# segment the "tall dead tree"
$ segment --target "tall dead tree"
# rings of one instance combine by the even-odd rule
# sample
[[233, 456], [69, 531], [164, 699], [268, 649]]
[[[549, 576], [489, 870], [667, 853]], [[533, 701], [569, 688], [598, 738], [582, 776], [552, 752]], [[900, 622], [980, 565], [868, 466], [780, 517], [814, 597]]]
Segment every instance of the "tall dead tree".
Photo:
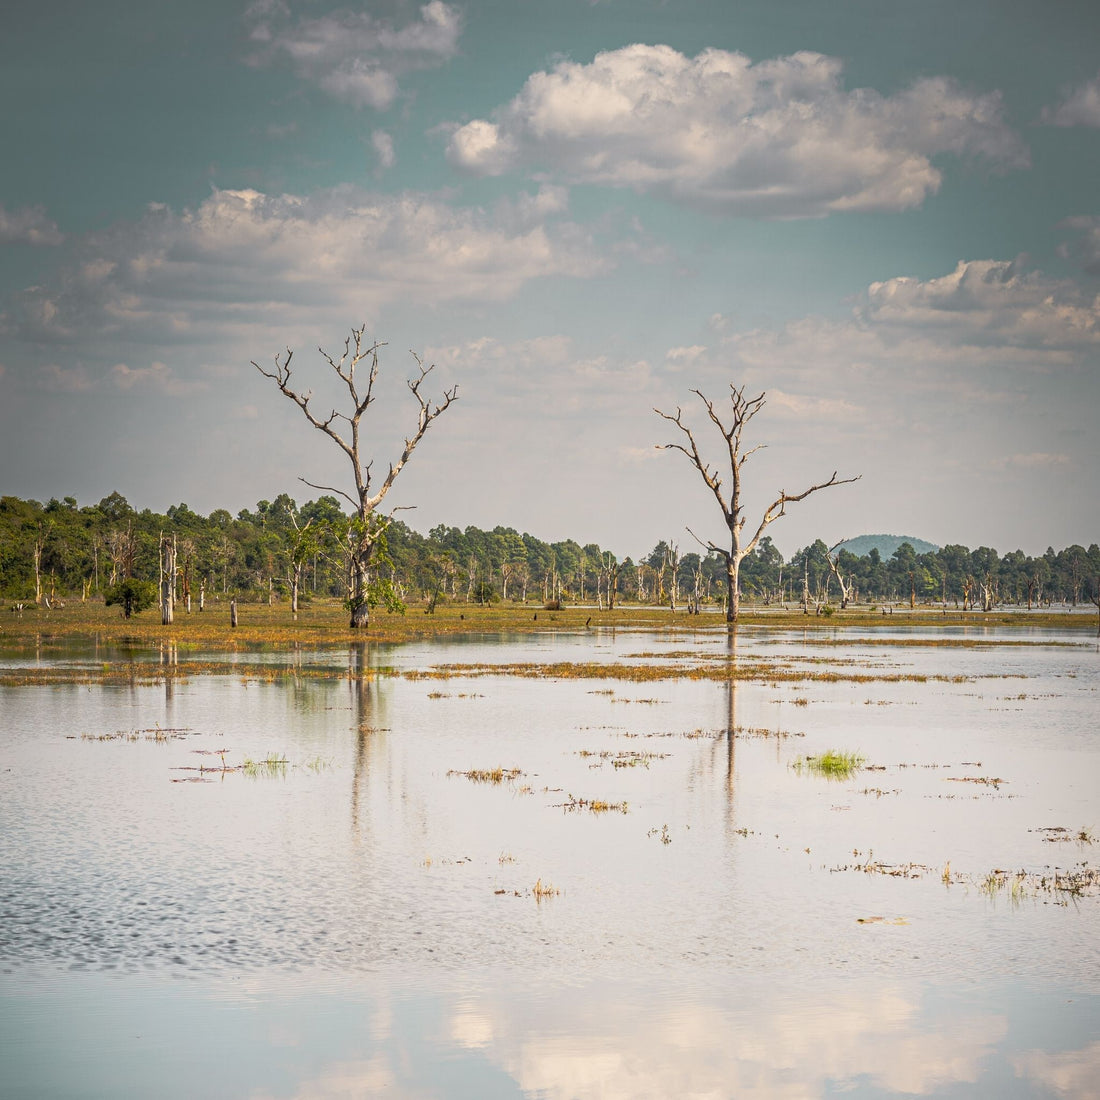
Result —
[[754, 550], [768, 526], [786, 513], [787, 506], [801, 501], [819, 490], [856, 481], [861, 475], [840, 480], [835, 471], [827, 481], [815, 484], [800, 493], [792, 494], [782, 491], [767, 509], [751, 537], [745, 538], [746, 519], [741, 501], [742, 485], [742, 468], [749, 457], [765, 445], [760, 443], [746, 450], [742, 447], [742, 435], [746, 426], [765, 404], [765, 393], [753, 398], [745, 398], [744, 389], [731, 384], [729, 422], [725, 423], [711, 400], [698, 390], [692, 390], [705, 406], [709, 419], [721, 434], [728, 452], [730, 479], [728, 492], [723, 490], [722, 475], [702, 457], [693, 431], [683, 420], [681, 407], [673, 415], [654, 409], [658, 415], [676, 425], [686, 438], [686, 443], [657, 444], [657, 449], [682, 451], [695, 467], [720, 507], [729, 535], [729, 548], [702, 539], [687, 529], [706, 549], [716, 551], [725, 560], [728, 595], [726, 619], [730, 623], [736, 623], [739, 613], [739, 572], [742, 560]]
[[836, 579], [841, 593], [841, 610], [846, 609], [852, 597], [853, 589], [852, 575], [845, 577], [840, 570], [840, 561], [839, 548], [845, 540], [840, 541], [828, 550], [826, 556], [831, 572]]
[[174, 620], [175, 589], [177, 566], [177, 545], [175, 535], [170, 538], [162, 533], [159, 540], [160, 558], [160, 601], [162, 620], [162, 625], [171, 625]]
[[[301, 392], [291, 387], [292, 350], [275, 355], [275, 371], [268, 371], [251, 361], [258, 371], [275, 382], [281, 392], [298, 406], [311, 425], [329, 437], [344, 452], [352, 468], [355, 490], [354, 496], [340, 489], [319, 485], [301, 478], [309, 487], [338, 494], [352, 505], [354, 512], [348, 537], [350, 628], [357, 629], [368, 627], [371, 601], [371, 565], [376, 550], [393, 516], [376, 513], [413, 451], [435, 419], [457, 399], [457, 386], [444, 391], [443, 400], [434, 405], [421, 394], [421, 385], [434, 366], [425, 367], [414, 351], [419, 375], [406, 383], [418, 406], [417, 429], [405, 439], [400, 456], [388, 465], [388, 473], [377, 486], [372, 475], [373, 461], [362, 454], [361, 420], [375, 400], [374, 391], [379, 368], [378, 353], [385, 343], [364, 344], [365, 325], [353, 330], [345, 342], [343, 355], [336, 361], [320, 347], [318, 351], [348, 390], [352, 409], [350, 415], [333, 409], [326, 417], [318, 417], [310, 407], [312, 390]], [[369, 365], [365, 387], [361, 387], [355, 371], [365, 359]]]

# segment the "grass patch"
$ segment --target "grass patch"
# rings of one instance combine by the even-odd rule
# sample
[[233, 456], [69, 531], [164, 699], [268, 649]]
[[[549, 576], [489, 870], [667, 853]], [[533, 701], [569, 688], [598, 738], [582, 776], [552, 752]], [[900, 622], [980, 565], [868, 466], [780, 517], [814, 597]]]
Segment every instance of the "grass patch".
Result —
[[617, 812], [625, 814], [629, 811], [627, 801], [617, 802], [611, 802], [599, 799], [574, 798], [571, 794], [568, 801], [556, 806], [567, 812], [587, 811], [596, 814], [603, 814], [613, 812]]
[[803, 771], [822, 776], [832, 780], [845, 780], [850, 778], [865, 765], [865, 757], [859, 754], [830, 750], [815, 756], [808, 755], [799, 757], [789, 766], [800, 775]]
[[519, 768], [506, 768], [498, 767], [491, 769], [473, 769], [466, 771], [451, 769], [446, 773], [448, 777], [455, 776], [462, 776], [475, 783], [501, 784], [505, 782], [510, 782], [524, 774]]
[[240, 771], [253, 778], [285, 778], [288, 762], [286, 758], [270, 752], [265, 758], [256, 761], [247, 756], [242, 762]]

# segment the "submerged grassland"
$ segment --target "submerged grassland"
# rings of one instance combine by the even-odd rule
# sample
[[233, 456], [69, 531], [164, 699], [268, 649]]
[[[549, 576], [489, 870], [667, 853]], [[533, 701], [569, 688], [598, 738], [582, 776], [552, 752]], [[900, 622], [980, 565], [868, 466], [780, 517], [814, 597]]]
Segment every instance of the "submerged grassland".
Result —
[[[661, 608], [628, 605], [610, 611], [584, 605], [549, 611], [537, 605], [440, 603], [430, 615], [423, 606], [411, 605], [404, 614], [375, 610], [368, 631], [349, 630], [347, 612], [338, 600], [314, 600], [293, 615], [286, 604], [238, 604], [238, 627], [231, 627], [228, 600], [209, 601], [205, 610], [188, 612], [177, 604], [173, 624], [163, 625], [156, 607], [125, 619], [116, 608], [91, 600], [47, 609], [29, 605], [20, 610], [4, 608], [0, 616], [0, 645], [77, 635], [96, 635], [104, 641], [168, 642], [218, 647], [258, 645], [322, 645], [365, 641], [387, 643], [474, 633], [531, 634], [611, 628], [629, 628], [693, 633], [701, 629], [726, 627], [723, 615], [716, 610], [695, 614]], [[1087, 614], [1046, 611], [1003, 610], [986, 613], [946, 611], [931, 608], [899, 609], [887, 616], [869, 608], [852, 608], [825, 618], [793, 610], [744, 607], [738, 630], [787, 628], [806, 631], [806, 644], [830, 645], [839, 628], [859, 627], [988, 628], [1023, 625], [1080, 632], [1083, 638], [1096, 636], [1096, 617]], [[903, 645], [988, 645], [990, 641], [977, 636], [945, 640], [913, 639]], [[865, 644], [882, 644], [869, 637], [860, 639]], [[1031, 644], [1025, 640], [1006, 644]]]
[[[399, 675], [406, 678], [441, 680], [490, 676], [636, 682], [677, 679], [774, 683], [962, 682], [963, 676], [901, 672], [830, 653], [840, 647], [865, 646], [974, 648], [1089, 645], [1093, 624], [1089, 616], [1047, 612], [945, 613], [928, 610], [907, 611], [888, 616], [857, 609], [827, 618], [768, 609], [746, 611], [732, 636], [747, 640], [798, 631], [797, 639], [778, 639], [767, 655], [686, 649], [642, 650], [615, 661], [440, 663], [427, 668], [393, 671], [381, 659], [352, 665], [339, 654], [370, 651], [405, 642], [484, 635], [503, 640], [541, 634], [577, 634], [622, 630], [645, 632], [661, 638], [726, 634], [726, 624], [719, 613], [691, 614], [664, 609], [628, 607], [611, 611], [580, 607], [552, 611], [532, 606], [445, 605], [431, 613], [413, 606], [403, 615], [378, 611], [368, 631], [350, 631], [345, 610], [338, 601], [315, 601], [293, 616], [284, 605], [240, 605], [237, 629], [229, 626], [228, 604], [212, 602], [204, 612], [177, 610], [173, 624], [161, 625], [156, 608], [126, 619], [113, 609], [91, 600], [46, 610], [34, 607], [0, 613], [0, 649], [8, 658], [0, 667], [0, 684], [105, 683], [155, 683], [201, 675], [229, 675], [258, 680]], [[997, 638], [985, 632], [1003, 626], [1056, 629], [1080, 634], [1081, 640]], [[63, 660], [68, 642], [103, 647], [103, 660]], [[295, 657], [305, 650], [328, 651], [323, 659]], [[873, 634], [886, 623], [892, 628], [889, 640]], [[898, 636], [898, 628], [922, 632], [921, 636]], [[271, 653], [288, 655], [286, 660], [270, 661]], [[803, 651], [814, 646], [824, 651], [818, 656]]]

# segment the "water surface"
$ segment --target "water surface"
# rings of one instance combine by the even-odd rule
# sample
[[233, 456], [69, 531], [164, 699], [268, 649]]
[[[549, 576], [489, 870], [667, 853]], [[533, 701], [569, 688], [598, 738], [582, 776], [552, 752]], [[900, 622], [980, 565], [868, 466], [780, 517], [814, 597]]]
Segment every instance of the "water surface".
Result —
[[[1097, 861], [1089, 836], [1099, 830], [1098, 652], [1078, 635], [1006, 630], [958, 635], [959, 646], [918, 645], [945, 633], [741, 631], [735, 660], [874, 679], [753, 682], [523, 678], [500, 673], [409, 680], [404, 673], [449, 667], [590, 662], [682, 667], [730, 659], [725, 633], [598, 632], [301, 651], [175, 655], [226, 664], [225, 674], [133, 683], [0, 686], [0, 1068], [14, 1095], [784, 1096], [881, 1095], [1091, 1096], [1100, 1072], [1100, 900], [1040, 889], [1041, 876]], [[46, 643], [0, 654], [4, 667], [154, 665], [174, 659], [159, 649]], [[790, 766], [825, 749], [860, 752], [873, 768], [836, 783]], [[993, 871], [1028, 872], [1018, 890], [989, 888]], [[457, 773], [518, 768], [514, 780], [487, 784]], [[287, 671], [271, 680], [232, 671], [263, 662]], [[271, 756], [287, 762], [252, 775], [231, 768]]]

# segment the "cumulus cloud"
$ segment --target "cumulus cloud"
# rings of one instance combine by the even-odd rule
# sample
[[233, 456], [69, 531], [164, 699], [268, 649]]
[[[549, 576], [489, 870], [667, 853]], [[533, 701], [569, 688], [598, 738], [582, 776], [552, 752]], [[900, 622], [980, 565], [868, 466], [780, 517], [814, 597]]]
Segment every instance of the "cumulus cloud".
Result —
[[454, 55], [463, 25], [460, 10], [439, 0], [432, 0], [420, 8], [418, 19], [401, 26], [374, 17], [367, 12], [342, 10], [310, 18], [293, 19], [286, 4], [263, 1], [249, 8], [250, 39], [256, 49], [250, 60], [256, 65], [287, 58], [298, 77], [317, 86], [334, 98], [359, 108], [370, 107], [381, 111], [391, 106], [399, 93], [398, 78], [407, 71], [438, 66]]
[[10, 212], [0, 203], [0, 244], [27, 244], [39, 246], [51, 246], [60, 244], [65, 239], [54, 221], [50, 220], [41, 206], [25, 207]]
[[976, 347], [1016, 347], [1056, 351], [1100, 344], [1100, 298], [1089, 298], [1069, 280], [1055, 280], [1025, 268], [1023, 258], [1012, 261], [960, 261], [950, 274], [927, 280], [901, 277], [871, 284], [856, 314], [882, 328], [950, 334], [955, 343]]
[[34, 342], [68, 341], [76, 335], [129, 336], [172, 342], [218, 339], [221, 325], [312, 317], [325, 310], [356, 316], [394, 301], [433, 304], [448, 300], [506, 300], [529, 280], [548, 275], [588, 276], [606, 268], [587, 236], [574, 224], [548, 218], [562, 204], [535, 199], [521, 222], [475, 208], [457, 208], [423, 194], [378, 195], [346, 186], [305, 196], [264, 194], [255, 190], [215, 191], [198, 207], [177, 212], [157, 203], [141, 219], [89, 237], [78, 245], [79, 260], [58, 285], [30, 288], [23, 294], [20, 335]]
[[821, 396], [812, 396], [788, 393], [777, 388], [767, 392], [767, 402], [781, 417], [794, 420], [816, 422], [826, 418], [833, 420], [858, 420], [866, 414], [866, 410], [861, 406], [845, 400]]
[[1096, 77], [1065, 91], [1061, 102], [1055, 108], [1046, 108], [1043, 112], [1043, 120], [1055, 126], [1064, 127], [1082, 126], [1100, 128], [1100, 72]]
[[197, 381], [185, 381], [176, 376], [172, 369], [162, 362], [154, 361], [147, 367], [132, 368], [124, 363], [117, 363], [111, 368], [110, 377], [114, 385], [121, 390], [131, 390], [135, 388], [146, 388], [165, 395], [176, 396], [195, 390], [204, 388], [204, 383]]
[[379, 170], [384, 171], [393, 167], [396, 162], [396, 157], [393, 139], [389, 133], [377, 129], [371, 135], [371, 144], [377, 156]]
[[1061, 244], [1058, 254], [1064, 258], [1076, 260], [1085, 271], [1095, 275], [1100, 273], [1100, 217], [1081, 216], [1067, 219], [1061, 223], [1062, 227], [1077, 231], [1078, 236], [1073, 242]]
[[808, 419], [886, 443], [893, 438], [951, 438], [951, 446], [977, 446], [978, 424], [986, 433], [984, 462], [991, 452], [1012, 456], [1015, 468], [1050, 469], [1069, 449], [1060, 433], [1069, 430], [1096, 395], [1095, 372], [1090, 369], [1100, 348], [1100, 302], [1071, 281], [1052, 278], [1017, 261], [962, 261], [950, 273], [925, 279], [900, 277], [872, 284], [859, 296], [847, 318], [802, 317], [779, 328], [761, 328], [731, 333], [723, 338], [721, 364], [701, 377], [701, 388], [713, 387], [729, 373], [751, 389], [766, 390], [774, 411], [784, 420]]
[[666, 362], [677, 369], [694, 364], [709, 350], [704, 345], [693, 345], [668, 348], [666, 355]]
[[755, 64], [743, 54], [708, 48], [692, 59], [667, 46], [634, 45], [599, 54], [588, 65], [562, 60], [551, 70], [532, 74], [516, 97], [488, 119], [476, 119], [452, 129], [446, 154], [453, 164], [479, 175], [497, 175], [520, 167], [547, 171], [573, 182], [632, 188], [684, 204], [723, 213], [784, 217], [818, 216], [842, 210], [900, 210], [918, 206], [940, 187], [942, 175], [931, 159], [943, 154], [981, 158], [997, 169], [1026, 165], [1028, 152], [1004, 120], [999, 93], [972, 95], [945, 78], [924, 79], [892, 97], [868, 89], [844, 90], [841, 61], [808, 51]]

